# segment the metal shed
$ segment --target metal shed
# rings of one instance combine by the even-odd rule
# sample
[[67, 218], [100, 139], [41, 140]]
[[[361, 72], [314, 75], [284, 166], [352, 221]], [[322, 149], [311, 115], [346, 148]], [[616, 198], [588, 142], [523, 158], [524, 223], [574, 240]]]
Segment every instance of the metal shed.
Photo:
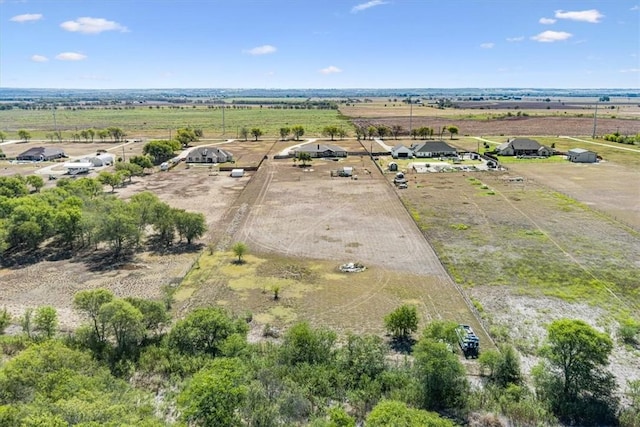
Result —
[[597, 155], [595, 152], [580, 148], [575, 148], [567, 151], [567, 157], [569, 161], [577, 163], [593, 163], [597, 162]]

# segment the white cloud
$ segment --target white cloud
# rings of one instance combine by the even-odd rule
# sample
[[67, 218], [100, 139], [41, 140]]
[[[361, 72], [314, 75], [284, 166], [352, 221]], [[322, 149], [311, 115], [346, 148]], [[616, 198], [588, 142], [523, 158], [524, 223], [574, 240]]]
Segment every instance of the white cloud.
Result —
[[72, 32], [77, 32], [85, 34], [97, 34], [106, 31], [113, 31], [128, 32], [127, 28], [116, 22], [107, 20], [102, 18], [81, 17], [76, 20], [63, 22], [60, 26], [62, 29]]
[[321, 73], [326, 75], [330, 74], [341, 73], [342, 71], [341, 69], [335, 66], [331, 65], [318, 71]]
[[539, 23], [545, 25], [549, 25], [553, 24], [558, 21], [557, 20], [552, 18], [549, 18], [543, 17], [539, 19]]
[[58, 54], [55, 58], [62, 61], [79, 61], [83, 60], [87, 58], [87, 56], [83, 54], [74, 52], [65, 52]]
[[531, 39], [540, 42], [546, 42], [551, 43], [549, 42], [563, 41], [569, 39], [573, 34], [561, 31], [544, 31], [535, 36], [532, 36]]
[[48, 60], [48, 58], [44, 56], [35, 54], [31, 56], [31, 60], [34, 62], [47, 62]]
[[263, 55], [275, 53], [277, 50], [277, 48], [273, 46], [269, 45], [262, 45], [264, 46], [259, 46], [254, 48], [243, 51], [245, 53], [252, 55]]
[[592, 23], [598, 23], [605, 16], [595, 9], [589, 9], [591, 10], [577, 11], [565, 11], [559, 10], [555, 11], [555, 17], [559, 19], [567, 19], [577, 21], [587, 22]]
[[629, 69], [624, 69], [620, 70], [620, 72], [625, 73], [640, 73], [640, 68], [631, 68]]
[[44, 15], [40, 14], [23, 14], [21, 15], [17, 15], [9, 19], [11, 21], [20, 23], [37, 21], [42, 19]]
[[494, 47], [495, 45], [495, 44], [491, 42], [486, 42], [488, 43], [484, 43], [480, 44], [480, 47], [484, 49], [490, 49]]
[[519, 36], [517, 37], [512, 37], [505, 39], [509, 42], [519, 42], [524, 40], [524, 36]]
[[389, 3], [381, 0], [372, 0], [365, 3], [362, 3], [355, 6], [351, 9], [351, 13], [357, 13], [373, 7], [383, 5]]
[[639, 11], [640, 9], [640, 5], [636, 5], [631, 8], [629, 9], [632, 11]]

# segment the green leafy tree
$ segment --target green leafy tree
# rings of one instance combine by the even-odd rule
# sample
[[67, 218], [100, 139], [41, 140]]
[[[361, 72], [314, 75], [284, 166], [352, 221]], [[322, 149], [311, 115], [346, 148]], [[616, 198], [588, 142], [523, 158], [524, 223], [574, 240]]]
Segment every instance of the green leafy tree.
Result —
[[129, 205], [120, 199], [111, 198], [103, 200], [97, 211], [102, 218], [98, 225], [97, 234], [98, 240], [108, 242], [115, 255], [132, 250], [138, 243], [140, 239], [140, 232], [135, 214]]
[[124, 355], [136, 346], [143, 333], [143, 324], [142, 326], [143, 317], [142, 313], [130, 303], [121, 299], [115, 299], [104, 304], [100, 307], [98, 315], [101, 322], [106, 325], [106, 330], [110, 332], [115, 341], [117, 354]]
[[384, 321], [385, 327], [392, 336], [395, 339], [399, 341], [406, 341], [410, 340], [412, 333], [416, 332], [418, 327], [418, 316], [416, 306], [406, 305], [406, 304], [397, 308], [397, 309], [385, 316]]
[[117, 127], [108, 127], [106, 130], [111, 137], [114, 142], [119, 142], [126, 136], [124, 132], [121, 128]]
[[337, 126], [333, 125], [329, 125], [322, 128], [322, 135], [330, 137], [332, 141], [333, 141], [339, 130]]
[[327, 329], [312, 329], [307, 322], [303, 322], [294, 325], [286, 332], [284, 338], [280, 351], [280, 358], [282, 362], [288, 365], [308, 364], [310, 365], [325, 364], [333, 361], [334, 357], [333, 347], [336, 339], [336, 333]]
[[291, 128], [289, 127], [281, 127], [279, 131], [281, 140], [285, 141], [291, 132]]
[[27, 184], [33, 188], [35, 192], [39, 192], [44, 185], [44, 181], [42, 177], [38, 175], [29, 175], [25, 178], [26, 184]]
[[245, 127], [244, 126], [240, 129], [239, 133], [241, 137], [242, 137], [244, 141], [247, 141], [249, 133], [249, 130]]
[[377, 135], [382, 139], [387, 138], [385, 137], [391, 133], [391, 132], [390, 128], [388, 126], [384, 125], [377, 125], [376, 128]]
[[303, 126], [301, 125], [294, 125], [296, 126], [292, 126], [291, 130], [293, 134], [296, 141], [297, 141], [304, 135], [305, 131]]
[[207, 230], [205, 217], [202, 213], [188, 212], [181, 210], [177, 210], [175, 213], [175, 217], [176, 229], [180, 237], [187, 239], [187, 244], [191, 244], [193, 240], [202, 237]]
[[248, 328], [245, 321], [233, 319], [223, 310], [218, 308], [200, 308], [191, 312], [185, 319], [178, 321], [169, 334], [169, 343], [170, 347], [184, 354], [218, 356], [222, 354], [222, 349], [226, 340], [234, 335], [238, 334], [246, 338]]
[[106, 324], [104, 320], [100, 315], [100, 308], [104, 305], [113, 301], [114, 300], [114, 296], [112, 292], [103, 288], [80, 291], [74, 295], [73, 305], [75, 309], [81, 312], [91, 321], [96, 341], [102, 343], [106, 342]]
[[35, 330], [40, 332], [42, 336], [48, 339], [52, 338], [55, 334], [57, 329], [58, 323], [58, 316], [57, 312], [54, 307], [48, 306], [44, 306], [37, 309], [36, 310], [34, 318], [34, 322]]
[[6, 138], [7, 138], [7, 134], [5, 132], [1, 131], [0, 132], [0, 142], [5, 142]]
[[421, 338], [414, 349], [415, 361], [415, 375], [421, 388], [418, 399], [422, 408], [429, 410], [449, 410], [460, 409], [465, 406], [469, 390], [469, 386], [466, 376], [465, 368], [445, 343], [435, 341], [429, 338]]
[[143, 146], [143, 154], [151, 156], [153, 159], [155, 164], [159, 164], [168, 160], [173, 157], [176, 151], [180, 150], [181, 146], [180, 142], [173, 140], [154, 140], [150, 141]]
[[196, 142], [199, 138], [194, 129], [188, 128], [179, 128], [176, 133], [176, 140], [180, 142], [184, 148], [192, 142]]
[[133, 176], [142, 176], [144, 171], [142, 167], [134, 163], [117, 162], [115, 165], [115, 170], [122, 175], [127, 178], [130, 184]]
[[247, 394], [246, 369], [242, 363], [237, 359], [220, 358], [213, 361], [210, 367], [204, 369], [195, 374], [177, 400], [182, 412], [182, 417], [189, 425], [210, 426], [238, 426], [242, 425], [238, 410], [242, 406]]
[[397, 427], [455, 427], [454, 423], [446, 419], [442, 418], [436, 413], [421, 410], [408, 407], [405, 403], [391, 400], [385, 400], [378, 403], [366, 419], [366, 427], [386, 427], [390, 426]]
[[548, 332], [547, 343], [541, 352], [546, 358], [533, 372], [538, 396], [549, 402], [553, 411], [562, 421], [575, 424], [609, 424], [614, 422], [619, 400], [614, 395], [616, 388], [614, 376], [604, 368], [609, 364], [608, 359], [613, 348], [612, 339], [605, 333], [599, 332], [582, 320], [562, 319], [553, 322], [547, 327]]
[[451, 125], [453, 126], [448, 126], [447, 129], [450, 134], [450, 138], [453, 139], [454, 135], [457, 135], [459, 131], [459, 128], [456, 126], [455, 126]]
[[143, 173], [146, 169], [150, 169], [153, 167], [153, 163], [151, 159], [148, 155], [141, 155], [137, 156], [134, 156], [129, 158], [129, 162], [135, 164], [139, 166], [143, 169]]
[[108, 172], [109, 171], [101, 171], [98, 176], [98, 181], [104, 185], [107, 185], [111, 187], [111, 193], [115, 192], [115, 188], [121, 185], [123, 181], [123, 177], [121, 174]]
[[124, 299], [134, 307], [139, 310], [142, 315], [142, 325], [145, 331], [150, 333], [153, 335], [158, 335], [166, 325], [170, 323], [171, 319], [164, 304], [162, 302], [133, 297], [128, 297]]
[[15, 176], [0, 176], [0, 195], [9, 198], [15, 198], [25, 196], [29, 193], [26, 181], [21, 175], [17, 175]]
[[250, 132], [253, 137], [254, 137], [255, 141], [258, 141], [258, 139], [263, 133], [261, 129], [257, 128], [252, 128]]
[[162, 203], [156, 195], [148, 191], [134, 194], [131, 198], [129, 206], [135, 217], [139, 232], [142, 232], [147, 225], [151, 225], [154, 221], [156, 216], [156, 206]]
[[247, 253], [248, 249], [247, 245], [242, 242], [237, 242], [232, 246], [232, 250], [235, 256], [237, 256], [237, 263], [242, 263], [243, 261], [243, 256]]
[[158, 241], [165, 246], [171, 245], [175, 237], [176, 225], [176, 219], [175, 219], [177, 210], [171, 208], [167, 203], [159, 202], [154, 207], [152, 214], [152, 224], [157, 235]]
[[380, 337], [373, 335], [369, 335], [365, 336], [349, 334], [345, 345], [339, 349], [338, 358], [338, 363], [342, 371], [347, 373], [351, 387], [356, 388], [370, 380], [375, 379], [385, 371], [386, 367], [385, 357], [388, 351], [388, 347]]
[[306, 167], [308, 163], [312, 161], [313, 160], [309, 152], [299, 152], [298, 151], [297, 156], [298, 161], [302, 162], [301, 167]]
[[19, 131], [18, 129], [18, 135], [19, 139], [26, 143], [27, 142], [31, 139], [31, 135], [30, 132], [24, 129], [20, 129]]

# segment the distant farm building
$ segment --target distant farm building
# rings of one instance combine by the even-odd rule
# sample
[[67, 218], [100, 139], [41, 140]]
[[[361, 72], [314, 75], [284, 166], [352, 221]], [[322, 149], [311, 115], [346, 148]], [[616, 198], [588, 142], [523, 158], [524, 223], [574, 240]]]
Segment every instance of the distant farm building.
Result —
[[457, 150], [446, 143], [446, 142], [440, 140], [438, 141], [427, 141], [413, 144], [411, 147], [414, 157], [419, 158], [431, 158], [438, 157], [457, 156]]
[[411, 158], [413, 155], [413, 150], [401, 144], [398, 144], [392, 148], [391, 153], [392, 157], [396, 159], [399, 158]]
[[189, 152], [187, 156], [187, 162], [192, 163], [222, 163], [229, 162], [233, 161], [233, 155], [229, 152], [225, 150], [215, 147], [196, 147]]
[[550, 156], [552, 151], [535, 140], [526, 138], [513, 138], [508, 141], [498, 146], [496, 150], [498, 155], [509, 156]]
[[83, 162], [87, 162], [91, 163], [95, 167], [100, 167], [113, 165], [115, 162], [115, 155], [110, 153], [98, 153], [94, 156], [89, 156], [80, 160]]
[[567, 153], [567, 157], [569, 161], [577, 163], [593, 163], [597, 162], [597, 155], [595, 152], [580, 148], [570, 149]]
[[305, 153], [309, 154], [312, 158], [333, 157], [347, 157], [347, 152], [344, 148], [337, 146], [333, 145], [313, 143], [309, 143], [301, 146], [294, 149], [294, 155], [297, 157], [300, 153]]
[[26, 161], [48, 161], [57, 159], [67, 157], [63, 151], [59, 148], [39, 147], [33, 147], [17, 156], [17, 160]]

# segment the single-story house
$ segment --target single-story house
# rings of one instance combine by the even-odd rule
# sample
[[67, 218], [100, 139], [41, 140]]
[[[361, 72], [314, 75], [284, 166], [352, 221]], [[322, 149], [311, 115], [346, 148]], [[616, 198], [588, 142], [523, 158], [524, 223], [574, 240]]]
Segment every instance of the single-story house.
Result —
[[82, 159], [81, 161], [86, 162], [92, 163], [93, 167], [100, 167], [113, 165], [115, 162], [115, 155], [111, 153], [98, 153], [94, 156], [89, 156]]
[[58, 148], [42, 147], [33, 147], [22, 153], [17, 156], [17, 160], [28, 161], [47, 161], [67, 157], [64, 152], [64, 151]]
[[294, 149], [294, 154], [296, 157], [301, 153], [308, 153], [312, 158], [331, 157], [347, 157], [347, 153], [345, 149], [341, 147], [333, 145], [314, 143], [310, 143], [301, 146]]
[[413, 150], [407, 147], [402, 144], [398, 144], [391, 149], [391, 153], [392, 157], [396, 159], [399, 158], [411, 158], [413, 155]]
[[569, 161], [579, 163], [593, 163], [597, 162], [597, 155], [595, 152], [580, 148], [570, 149], [567, 153], [567, 157]]
[[445, 142], [441, 140], [437, 140], [435, 141], [427, 141], [413, 144], [411, 147], [413, 154], [416, 158], [431, 158], [436, 157], [457, 156], [457, 150], [449, 145]]
[[496, 150], [498, 155], [511, 156], [547, 156], [551, 155], [551, 151], [546, 147], [543, 146], [535, 140], [527, 138], [513, 138], [498, 146]]
[[197, 147], [188, 152], [187, 158], [187, 162], [192, 163], [223, 163], [233, 161], [233, 157], [232, 153], [217, 147]]

